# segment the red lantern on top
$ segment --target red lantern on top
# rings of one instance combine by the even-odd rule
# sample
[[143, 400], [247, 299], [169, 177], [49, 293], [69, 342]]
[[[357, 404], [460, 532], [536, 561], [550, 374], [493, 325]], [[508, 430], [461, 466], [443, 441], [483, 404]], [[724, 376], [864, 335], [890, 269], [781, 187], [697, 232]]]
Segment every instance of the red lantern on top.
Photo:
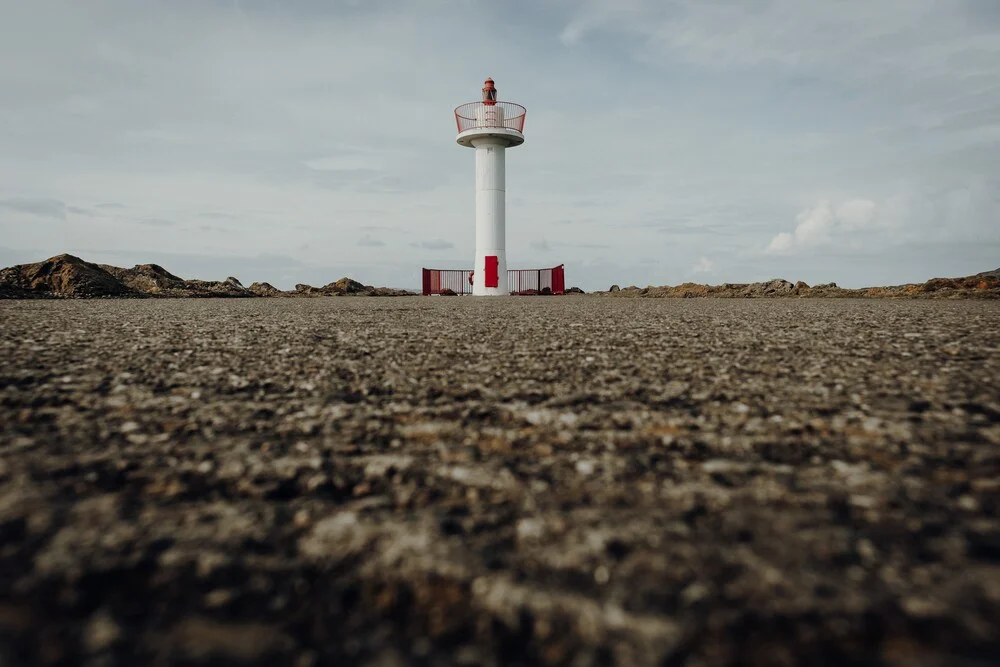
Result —
[[483, 104], [491, 106], [496, 104], [497, 98], [497, 90], [492, 78], [487, 78], [484, 83], [484, 86], [482, 90], [483, 98]]

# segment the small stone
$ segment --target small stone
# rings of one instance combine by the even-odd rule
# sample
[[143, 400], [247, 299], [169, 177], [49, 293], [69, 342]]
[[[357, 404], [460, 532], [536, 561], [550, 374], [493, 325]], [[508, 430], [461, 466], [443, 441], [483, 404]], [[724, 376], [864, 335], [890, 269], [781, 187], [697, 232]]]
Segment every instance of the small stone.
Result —
[[869, 565], [876, 561], [878, 553], [871, 541], [865, 538], [863, 538], [858, 541], [856, 548], [858, 553], [862, 561]]
[[916, 618], [933, 618], [942, 616], [945, 610], [941, 604], [935, 600], [926, 597], [910, 596], [903, 599], [901, 605], [904, 611], [910, 616]]
[[710, 593], [709, 587], [697, 581], [687, 586], [682, 592], [681, 598], [685, 606], [690, 606], [707, 597]]
[[516, 529], [517, 535], [519, 541], [538, 541], [544, 534], [544, 524], [540, 520], [532, 518], [525, 518], [518, 521]]
[[216, 589], [205, 595], [204, 601], [207, 608], [218, 608], [226, 605], [233, 600], [235, 596], [233, 591], [230, 589]]
[[92, 615], [84, 631], [83, 640], [86, 650], [90, 653], [99, 653], [108, 649], [119, 640], [121, 633], [121, 628], [107, 610], [101, 609]]
[[980, 505], [976, 498], [969, 495], [963, 495], [958, 500], [958, 506], [962, 509], [969, 512], [978, 512]]
[[607, 567], [601, 565], [596, 568], [593, 575], [596, 583], [603, 585], [607, 583], [610, 579], [610, 573]]
[[484, 577], [478, 577], [473, 581], [471, 589], [474, 595], [479, 596], [486, 595], [490, 587], [488, 579]]

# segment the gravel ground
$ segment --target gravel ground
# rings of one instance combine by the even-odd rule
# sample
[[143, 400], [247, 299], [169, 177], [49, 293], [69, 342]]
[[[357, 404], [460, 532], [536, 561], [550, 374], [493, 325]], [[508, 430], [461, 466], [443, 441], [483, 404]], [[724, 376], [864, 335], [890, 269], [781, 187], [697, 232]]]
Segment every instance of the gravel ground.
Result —
[[1000, 303], [851, 300], [643, 300], [564, 297], [491, 300], [415, 298], [0, 302], [0, 665], [326, 664], [395, 665], [1000, 665]]

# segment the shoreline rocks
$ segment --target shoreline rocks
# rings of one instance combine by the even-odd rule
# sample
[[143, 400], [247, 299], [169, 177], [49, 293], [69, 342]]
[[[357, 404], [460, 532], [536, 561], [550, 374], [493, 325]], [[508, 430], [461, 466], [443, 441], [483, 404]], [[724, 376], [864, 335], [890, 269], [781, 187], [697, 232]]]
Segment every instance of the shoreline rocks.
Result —
[[0, 299], [89, 298], [254, 298], [292, 296], [402, 296], [412, 294], [405, 290], [368, 286], [347, 277], [318, 288], [302, 284], [296, 285], [295, 291], [284, 292], [267, 283], [252, 283], [248, 289], [235, 276], [219, 281], [184, 279], [155, 264], [142, 264], [127, 268], [88, 262], [71, 254], [61, 254], [38, 263], [17, 265], [0, 270]]
[[801, 280], [794, 283], [778, 278], [763, 282], [744, 284], [725, 283], [721, 285], [708, 285], [692, 283], [683, 283], [677, 286], [619, 287], [615, 284], [606, 292], [596, 292], [602, 296], [625, 298], [976, 298], [991, 299], [1000, 298], [1000, 269], [960, 278], [934, 278], [923, 283], [853, 289], [840, 288], [833, 282], [811, 287]]
[[[234, 276], [222, 281], [184, 279], [155, 264], [142, 264], [127, 268], [91, 263], [71, 254], [61, 254], [38, 263], [17, 265], [0, 269], [0, 299], [81, 298], [255, 298], [353, 296], [387, 297], [415, 295], [412, 291], [366, 285], [347, 276], [318, 288], [301, 282], [292, 291], [282, 291], [265, 282], [254, 282], [247, 288]], [[613, 284], [607, 292], [595, 292], [591, 294], [624, 298], [965, 298], [988, 299], [1000, 298], [1000, 268], [971, 276], [956, 278], [934, 278], [921, 284], [845, 289], [832, 282], [810, 286], [802, 281], [793, 282], [780, 278], [754, 283], [726, 283], [719, 285], [684, 283], [674, 286], [621, 287]], [[566, 294], [584, 294], [579, 288], [569, 288]]]

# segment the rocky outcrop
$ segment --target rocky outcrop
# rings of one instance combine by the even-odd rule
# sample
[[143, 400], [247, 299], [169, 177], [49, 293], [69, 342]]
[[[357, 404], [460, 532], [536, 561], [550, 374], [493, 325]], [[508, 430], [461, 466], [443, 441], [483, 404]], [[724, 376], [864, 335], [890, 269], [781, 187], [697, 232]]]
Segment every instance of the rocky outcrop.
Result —
[[807, 283], [800, 281], [793, 283], [783, 279], [774, 279], [763, 283], [707, 285], [686, 283], [675, 286], [664, 286], [640, 288], [632, 286], [621, 289], [614, 285], [604, 296], [643, 298], [791, 298], [801, 297], [822, 298], [1000, 298], [1000, 269], [961, 278], [935, 278], [920, 284], [908, 284], [895, 286], [854, 289], [844, 289], [831, 282], [810, 287]]
[[347, 277], [345, 277], [321, 287], [314, 287], [307, 284], [296, 284], [294, 295], [307, 296], [404, 296], [413, 295], [409, 291], [383, 287], [375, 287], [366, 285]]
[[564, 293], [568, 295], [571, 294], [585, 294], [584, 290], [578, 287], [574, 286], [566, 289]]
[[28, 298], [54, 296], [84, 298], [107, 297], [127, 297], [146, 296], [143, 293], [128, 286], [101, 266], [87, 262], [73, 255], [62, 254], [38, 263], [18, 265], [0, 270], [0, 295], [9, 298]]
[[325, 286], [323, 290], [336, 295], [354, 295], [370, 291], [375, 288], [366, 286], [359, 282], [347, 277], [344, 277], [336, 281]]
[[229, 277], [223, 281], [184, 280], [156, 264], [140, 264], [129, 269], [107, 265], [99, 265], [105, 270], [131, 289], [155, 297], [200, 298], [210, 297], [239, 298], [257, 296], [252, 291], [243, 286], [237, 278]]
[[257, 296], [262, 297], [271, 297], [280, 296], [285, 293], [266, 282], [255, 282], [250, 285], [248, 289]]
[[151, 297], [168, 298], [234, 298], [296, 296], [399, 296], [412, 295], [409, 291], [389, 288], [368, 286], [347, 277], [318, 288], [299, 283], [292, 292], [284, 292], [267, 283], [253, 283], [248, 289], [235, 276], [219, 281], [184, 279], [155, 264], [141, 264], [128, 268], [87, 262], [73, 255], [62, 254], [38, 263], [19, 265], [0, 269], [0, 299], [128, 297], [139, 298]]
[[258, 296], [239, 282], [235, 277], [229, 277], [223, 281], [213, 281], [191, 280], [184, 281], [186, 287], [171, 296], [202, 298], [209, 297], [222, 298], [244, 298]]
[[129, 269], [103, 264], [99, 266], [133, 290], [150, 294], [158, 294], [173, 289], [183, 289], [186, 281], [156, 264], [140, 264]]

